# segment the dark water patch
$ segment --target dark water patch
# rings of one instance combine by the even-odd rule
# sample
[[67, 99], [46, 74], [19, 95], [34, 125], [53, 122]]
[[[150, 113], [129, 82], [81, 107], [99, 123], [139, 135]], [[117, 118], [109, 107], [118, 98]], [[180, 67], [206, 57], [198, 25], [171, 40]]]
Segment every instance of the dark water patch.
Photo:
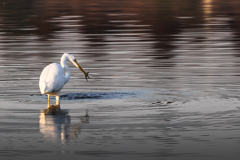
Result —
[[132, 92], [88, 92], [86, 93], [71, 93], [61, 94], [60, 97], [61, 100], [73, 100], [90, 99], [113, 99], [126, 98], [130, 96], [134, 96], [138, 93]]
[[115, 155], [123, 155], [132, 154], [136, 154], [128, 151], [124, 152], [118, 152], [104, 151], [75, 151], [75, 154], [84, 155], [90, 155], [96, 157], [103, 157], [107, 156], [107, 157], [114, 154]]
[[0, 152], [1, 156], [8, 157], [13, 157], [24, 156], [28, 155], [26, 156], [37, 154], [51, 153], [51, 151], [45, 150], [0, 150]]
[[35, 114], [33, 113], [38, 113], [38, 109], [37, 108], [35, 109], [27, 109], [19, 108], [21, 109], [11, 108], [0, 108], [0, 110], [2, 113], [15, 114], [22, 113], [27, 114], [25, 113], [30, 113]]

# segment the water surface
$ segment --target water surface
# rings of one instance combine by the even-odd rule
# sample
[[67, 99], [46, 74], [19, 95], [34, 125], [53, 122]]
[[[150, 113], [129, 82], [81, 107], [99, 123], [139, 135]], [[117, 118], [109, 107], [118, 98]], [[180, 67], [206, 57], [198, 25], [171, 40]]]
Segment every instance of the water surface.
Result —
[[[74, 0], [62, 1], [49, 0], [17, 1], [6, 0], [0, 4], [0, 60], [1, 64], [0, 91], [0, 143], [0, 157], [4, 159], [15, 159], [19, 157], [26, 159], [40, 159], [54, 156], [57, 159], [75, 158], [94, 159], [213, 159], [239, 158], [240, 141], [239, 130], [239, 98], [238, 94], [239, 84], [239, 12], [237, 7], [239, 2], [235, 0], [225, 2], [218, 0], [174, 0], [166, 1], [162, 0], [138, 1], [111, 1], [107, 0], [86, 2]], [[61, 100], [61, 108], [67, 110], [68, 115], [45, 115], [40, 112], [47, 107], [47, 97], [41, 95], [38, 86], [39, 75], [44, 67], [50, 63], [59, 61], [64, 52], [73, 54], [85, 70], [89, 72], [91, 79], [87, 82], [77, 68], [70, 64], [71, 78], [62, 91]], [[50, 103], [54, 103], [53, 97]]]

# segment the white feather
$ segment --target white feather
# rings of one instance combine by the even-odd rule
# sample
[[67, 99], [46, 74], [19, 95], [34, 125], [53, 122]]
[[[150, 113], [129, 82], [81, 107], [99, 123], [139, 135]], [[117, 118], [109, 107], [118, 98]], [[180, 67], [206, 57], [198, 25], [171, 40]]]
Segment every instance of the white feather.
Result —
[[53, 92], [59, 92], [63, 87], [65, 83], [65, 77], [64, 70], [61, 65], [56, 63], [51, 63], [53, 64], [50, 64], [44, 68], [40, 76], [40, 80], [39, 83], [40, 90], [42, 94], [47, 94]]

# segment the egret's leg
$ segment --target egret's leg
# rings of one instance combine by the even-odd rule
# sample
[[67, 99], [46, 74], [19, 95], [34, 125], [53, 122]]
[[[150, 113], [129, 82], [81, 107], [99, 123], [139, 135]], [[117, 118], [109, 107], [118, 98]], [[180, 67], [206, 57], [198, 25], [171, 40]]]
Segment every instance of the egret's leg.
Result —
[[60, 102], [59, 97], [60, 99], [60, 93], [58, 93], [55, 95], [56, 99], [56, 104], [54, 104], [58, 107], [60, 107]]
[[50, 95], [48, 93], [48, 107], [46, 108], [50, 108]]

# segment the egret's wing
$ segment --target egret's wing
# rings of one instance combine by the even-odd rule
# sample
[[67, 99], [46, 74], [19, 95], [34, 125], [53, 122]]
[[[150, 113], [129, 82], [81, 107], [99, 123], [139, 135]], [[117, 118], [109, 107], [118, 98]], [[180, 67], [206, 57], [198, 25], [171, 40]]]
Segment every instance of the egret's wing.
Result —
[[57, 92], [61, 90], [63, 88], [64, 84], [64, 71], [62, 67], [58, 64], [57, 63], [53, 63], [45, 67], [41, 74], [39, 84], [40, 90], [42, 94], [46, 94], [54, 91]]

